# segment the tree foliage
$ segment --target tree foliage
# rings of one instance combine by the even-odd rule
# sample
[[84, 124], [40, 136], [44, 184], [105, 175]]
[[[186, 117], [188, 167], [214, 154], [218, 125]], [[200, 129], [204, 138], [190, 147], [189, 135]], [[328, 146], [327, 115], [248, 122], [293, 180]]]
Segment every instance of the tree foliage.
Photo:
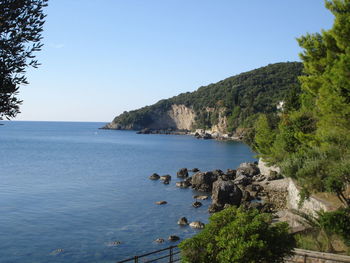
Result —
[[219, 263], [223, 262], [242, 263], [267, 262], [271, 263], [276, 262], [283, 262], [283, 258], [291, 254], [291, 251], [294, 246], [294, 237], [288, 233], [288, 223], [280, 223], [271, 225], [271, 214], [260, 213], [256, 210], [252, 210], [244, 211], [242, 208], [230, 207], [211, 216], [210, 221], [202, 232], [191, 238], [184, 241], [180, 244], [182, 259], [183, 262], [199, 263]]
[[217, 83], [202, 87], [195, 91], [184, 93], [166, 100], [162, 100], [153, 105], [144, 107], [138, 110], [123, 113], [115, 118], [114, 122], [126, 127], [143, 128], [155, 121], [174, 104], [183, 104], [193, 109], [196, 114], [196, 128], [209, 128], [218, 123], [218, 118], [219, 114], [224, 108], [224, 115], [228, 120], [228, 131], [233, 131], [238, 127], [253, 127], [254, 123], [258, 116], [258, 113], [265, 113], [269, 114], [277, 112], [276, 106], [279, 101], [286, 99], [293, 89], [297, 94], [300, 90], [300, 86], [297, 79], [302, 73], [302, 64], [298, 62], [286, 62], [273, 64], [228, 78]]
[[47, 0], [2, 0], [0, 3], [0, 120], [4, 117], [9, 118], [15, 117], [19, 110], [19, 106], [21, 102], [17, 97], [18, 91], [20, 86], [28, 83], [25, 74], [26, 68], [29, 66], [36, 68], [39, 64], [35, 58], [34, 53], [40, 50], [42, 46], [41, 40], [45, 15], [42, 10], [47, 4]]

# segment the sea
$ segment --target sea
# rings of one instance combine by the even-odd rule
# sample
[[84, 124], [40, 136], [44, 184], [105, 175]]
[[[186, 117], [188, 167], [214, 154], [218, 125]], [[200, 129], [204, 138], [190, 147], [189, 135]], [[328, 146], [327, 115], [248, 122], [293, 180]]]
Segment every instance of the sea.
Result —
[[[0, 263], [93, 262], [115, 262], [136, 255], [178, 244], [167, 240], [169, 235], [178, 235], [182, 240], [197, 234], [198, 230], [180, 226], [176, 223], [180, 217], [185, 217], [190, 221], [201, 221], [207, 224], [209, 215], [207, 211], [211, 199], [202, 201], [203, 206], [198, 208], [192, 206], [194, 195], [201, 194], [191, 189], [181, 189], [174, 186], [177, 181], [176, 172], [181, 168], [198, 168], [202, 171], [234, 169], [242, 162], [256, 161], [254, 152], [244, 143], [231, 141], [199, 140], [191, 136], [177, 135], [141, 135], [131, 131], [100, 130], [105, 123], [87, 122], [41, 122], [7, 121], [0, 126]], [[147, 179], [153, 172], [161, 175], [170, 174], [172, 179], [169, 185]], [[155, 205], [160, 200], [168, 201], [166, 205]], [[161, 244], [154, 242], [158, 238], [162, 238], [166, 241]]]

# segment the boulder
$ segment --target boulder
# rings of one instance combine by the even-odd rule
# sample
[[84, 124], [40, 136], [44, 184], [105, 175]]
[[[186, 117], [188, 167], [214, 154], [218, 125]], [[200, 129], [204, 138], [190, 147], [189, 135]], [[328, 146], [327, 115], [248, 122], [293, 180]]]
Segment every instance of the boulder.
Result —
[[240, 176], [239, 174], [233, 182], [238, 185], [246, 186], [252, 183], [252, 178], [248, 176], [241, 174]]
[[168, 238], [169, 241], [178, 241], [180, 238], [178, 236], [174, 235], [170, 235]]
[[240, 164], [239, 168], [238, 169], [237, 167], [236, 176], [243, 175], [247, 176], [252, 177], [255, 175], [259, 174], [260, 171], [259, 170], [258, 166], [254, 163], [246, 163], [248, 162]]
[[150, 177], [149, 175], [149, 179], [152, 180], [157, 180], [161, 177], [156, 173], [153, 173]]
[[185, 178], [188, 177], [188, 172], [187, 168], [184, 168], [180, 169], [177, 173], [177, 177], [181, 178]]
[[212, 203], [217, 205], [220, 207], [224, 207], [225, 204], [227, 204], [239, 206], [241, 202], [242, 196], [242, 192], [240, 188], [232, 182], [230, 181], [225, 181], [220, 179], [213, 183], [212, 198]]
[[178, 220], [177, 224], [182, 225], [188, 225], [188, 221], [186, 217], [182, 217]]
[[171, 180], [171, 176], [169, 175], [162, 175], [164, 176], [160, 176], [160, 180], [166, 181], [164, 180], [170, 181]]
[[283, 176], [279, 173], [276, 171], [270, 171], [270, 174], [267, 179], [269, 181], [283, 179]]
[[215, 170], [211, 172], [213, 173], [213, 174], [218, 177], [224, 175], [224, 172], [222, 170], [218, 169]]
[[198, 168], [194, 168], [191, 170], [189, 171], [196, 173], [194, 172], [199, 172], [200, 170]]
[[165, 201], [158, 201], [156, 202], [155, 203], [155, 204], [159, 205], [163, 205], [168, 203]]
[[223, 175], [222, 176], [223, 179], [226, 180], [234, 180], [236, 176], [236, 170], [228, 169], [227, 169], [226, 173]]
[[203, 172], [198, 172], [192, 176], [192, 188], [193, 188], [199, 191], [210, 192], [212, 189], [213, 182], [214, 182], [217, 180], [218, 176], [213, 174], [212, 172], [207, 172], [201, 173]]
[[198, 201], [195, 202], [191, 205], [196, 208], [198, 208], [202, 206], [202, 203]]
[[203, 229], [205, 226], [205, 224], [199, 221], [195, 221], [193, 222], [192, 222], [189, 224], [191, 228], [199, 229]]

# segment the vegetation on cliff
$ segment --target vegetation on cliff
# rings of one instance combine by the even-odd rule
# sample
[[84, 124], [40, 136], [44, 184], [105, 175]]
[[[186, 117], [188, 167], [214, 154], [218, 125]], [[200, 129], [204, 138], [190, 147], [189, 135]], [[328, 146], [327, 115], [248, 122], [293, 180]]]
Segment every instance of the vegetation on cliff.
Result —
[[144, 107], [138, 110], [123, 113], [115, 118], [113, 122], [118, 124], [125, 129], [136, 129], [145, 128], [160, 116], [171, 108], [171, 104], [184, 105], [194, 110], [196, 116], [194, 128], [209, 128], [218, 123], [220, 111], [227, 119], [227, 129], [229, 133], [240, 127], [252, 127], [258, 113], [274, 114], [277, 110], [276, 106], [280, 101], [285, 100], [292, 94], [299, 94], [300, 88], [298, 78], [302, 73], [302, 64], [298, 62], [286, 62], [273, 64], [228, 78], [217, 83], [202, 87], [193, 92], [183, 93], [169, 99], [162, 100], [153, 105]]

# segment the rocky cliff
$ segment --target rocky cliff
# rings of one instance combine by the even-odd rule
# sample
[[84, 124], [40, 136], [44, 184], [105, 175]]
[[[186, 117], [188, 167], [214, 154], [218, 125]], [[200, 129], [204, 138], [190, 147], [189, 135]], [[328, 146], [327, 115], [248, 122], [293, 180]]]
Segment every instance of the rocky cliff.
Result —
[[107, 124], [104, 128], [109, 129], [121, 129], [140, 130], [145, 128], [163, 130], [182, 130], [193, 131], [196, 129], [203, 129], [212, 133], [231, 133], [237, 131], [241, 131], [252, 126], [259, 113], [263, 112], [268, 114], [272, 114], [278, 111], [278, 106], [281, 101], [285, 100], [289, 93], [301, 90], [297, 77], [302, 74], [302, 64], [297, 62], [286, 62], [273, 64], [228, 78], [217, 83], [202, 87], [195, 91], [184, 93], [169, 99], [162, 100], [153, 105], [144, 107], [137, 110], [126, 112], [116, 117], [111, 123]]

